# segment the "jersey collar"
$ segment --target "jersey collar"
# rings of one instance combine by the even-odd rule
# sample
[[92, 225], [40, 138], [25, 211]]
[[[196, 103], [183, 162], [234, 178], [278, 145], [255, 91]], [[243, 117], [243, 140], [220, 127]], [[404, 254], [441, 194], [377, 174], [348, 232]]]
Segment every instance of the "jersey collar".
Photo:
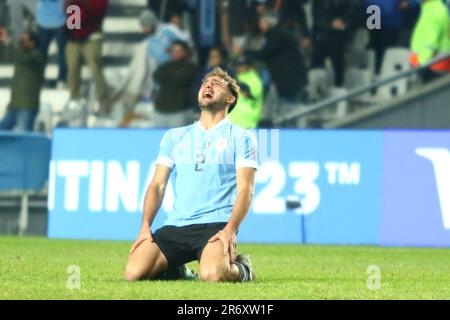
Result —
[[225, 118], [220, 121], [213, 127], [207, 130], [203, 128], [200, 122], [201, 121], [197, 121], [196, 123], [198, 128], [202, 130], [203, 131], [207, 132], [218, 129], [219, 128], [231, 122], [229, 120], [226, 116]]

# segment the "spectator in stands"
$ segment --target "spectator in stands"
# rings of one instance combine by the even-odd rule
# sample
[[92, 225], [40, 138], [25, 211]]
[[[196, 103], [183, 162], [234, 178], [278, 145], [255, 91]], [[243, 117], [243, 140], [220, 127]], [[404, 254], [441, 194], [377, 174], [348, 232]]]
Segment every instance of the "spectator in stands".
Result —
[[191, 25], [192, 34], [196, 49], [199, 66], [202, 68], [206, 66], [209, 50], [214, 47], [221, 46], [225, 47], [228, 51], [232, 49], [232, 40], [230, 30], [229, 12], [228, 8], [229, 4], [229, 0], [188, 0], [187, 3], [192, 16]]
[[[256, 50], [262, 47], [261, 41], [263, 37], [258, 27], [260, 14], [261, 16], [266, 10], [266, 0], [235, 0], [231, 1], [222, 1], [223, 8], [222, 9], [223, 13], [232, 18], [232, 23], [228, 23], [226, 26], [222, 26], [222, 30], [224, 28], [228, 29], [231, 40], [231, 46], [219, 45], [218, 46], [224, 47], [229, 51], [233, 50], [235, 47]], [[228, 18], [220, 20], [223, 21], [228, 22]]]
[[[243, 45], [244, 37], [248, 36], [251, 34], [256, 34], [260, 35], [258, 24], [259, 17], [266, 9], [266, 0], [234, 0], [229, 2], [225, 9], [229, 17], [232, 17], [232, 23], [229, 24], [229, 30], [232, 41], [232, 48], [237, 47], [235, 46], [242, 47]], [[253, 49], [259, 49], [259, 47]]]
[[381, 0], [364, 0], [365, 7], [368, 7], [372, 5], [376, 5], [380, 8], [381, 18], [381, 29], [377, 29], [369, 30], [370, 40], [369, 46], [374, 49], [376, 60], [376, 74], [380, 72], [382, 60], [385, 52], [388, 47], [395, 47], [400, 45], [400, 34], [405, 25], [405, 13], [413, 7], [415, 7], [416, 0], [393, 0], [389, 1]]
[[310, 31], [307, 23], [306, 14], [304, 6], [308, 0], [266, 0], [266, 6], [271, 10], [279, 14], [280, 19], [279, 23], [281, 27], [290, 32], [293, 37], [298, 40], [299, 44], [303, 47], [306, 48], [311, 46]]
[[[6, 114], [0, 122], [0, 130], [9, 130], [14, 129], [20, 131], [32, 131], [35, 118], [39, 109], [41, 87], [43, 82], [43, 78], [44, 58], [38, 48], [39, 44], [38, 36], [34, 33], [30, 32], [23, 32], [20, 38], [18, 47], [14, 48], [14, 74], [11, 87], [11, 99]], [[11, 45], [12, 41], [7, 33], [4, 29], [0, 37], [0, 41], [7, 45]]]
[[235, 73], [232, 67], [228, 65], [229, 56], [228, 53], [227, 49], [223, 47], [214, 47], [209, 51], [207, 67], [205, 70], [206, 71], [204, 75], [203, 76], [210, 72], [216, 67], [220, 67], [225, 71], [231, 76], [234, 77], [234, 73]]
[[153, 93], [155, 90], [155, 83], [153, 78], [153, 74], [160, 64], [170, 61], [169, 49], [175, 40], [182, 40], [191, 44], [192, 41], [189, 33], [181, 28], [183, 24], [182, 18], [179, 12], [172, 12], [170, 19], [170, 23], [159, 23], [155, 14], [149, 10], [144, 10], [140, 15], [139, 20], [142, 30], [146, 37], [134, 50], [133, 57], [125, 76], [116, 87], [112, 100], [123, 105], [124, 123], [128, 123], [130, 119], [142, 116], [135, 114], [134, 108], [141, 101], [148, 104], [153, 98]]
[[9, 19], [8, 23], [8, 27], [11, 33], [11, 37], [14, 43], [18, 42], [22, 35], [24, 31], [32, 29], [32, 22], [34, 17], [36, 13], [36, 0], [2, 0], [2, 2], [7, 2]]
[[313, 46], [312, 67], [319, 68], [324, 67], [326, 58], [330, 58], [334, 68], [336, 84], [339, 87], [343, 85], [344, 73], [344, 59], [347, 46], [351, 38], [352, 33], [361, 21], [362, 13], [359, 0], [315, 0], [313, 3]]
[[234, 45], [233, 49], [238, 51], [238, 55], [240, 50], [259, 50], [263, 47], [265, 40], [264, 35], [259, 27], [260, 14], [258, 11], [257, 6], [253, 6], [248, 9], [244, 18], [244, 34], [241, 43]]
[[177, 12], [173, 12], [170, 18], [170, 23], [160, 23], [159, 21], [153, 12], [149, 10], [145, 10], [140, 17], [140, 22], [145, 32], [149, 34], [147, 41], [148, 58], [152, 69], [156, 69], [160, 65], [170, 60], [171, 56], [169, 50], [174, 42], [177, 40], [181, 40], [190, 43], [192, 41], [189, 33], [182, 29], [182, 20], [181, 13]]
[[[248, 7], [245, 7], [244, 24], [244, 34], [242, 40], [233, 47], [233, 53], [239, 58], [242, 52], [251, 51], [260, 51], [266, 42], [264, 34], [260, 28], [259, 25], [260, 16], [266, 12], [266, 0], [253, 0], [249, 2]], [[266, 66], [262, 62], [252, 64], [257, 70], [263, 81], [265, 98], [270, 91], [271, 84], [270, 73]], [[266, 101], [270, 104], [272, 103], [270, 99]], [[270, 111], [270, 109], [266, 107], [266, 111]]]
[[237, 62], [237, 80], [240, 87], [240, 94], [239, 99], [235, 107], [228, 116], [231, 122], [242, 127], [247, 129], [256, 128], [261, 118], [264, 100], [263, 83], [260, 76], [250, 60], [242, 56]]
[[[409, 47], [414, 27], [418, 18], [420, 14], [420, 4], [418, 0], [410, 0], [409, 4], [407, 8], [404, 12], [404, 17], [403, 28], [400, 32], [399, 40], [400, 46]], [[449, 2], [450, 4], [450, 0], [445, 0]]]
[[[421, 7], [421, 13], [419, 19], [416, 24], [411, 41], [411, 52], [410, 61], [412, 66], [416, 67], [425, 64], [440, 55], [450, 53], [450, 25], [449, 12], [442, 0], [422, 0]], [[435, 64], [424, 73], [424, 80], [429, 81], [442, 74], [450, 72], [450, 58], [441, 62]]]
[[149, 9], [156, 14], [159, 20], [164, 23], [168, 23], [172, 22], [173, 14], [176, 13], [181, 17], [184, 11], [188, 9], [187, 5], [186, 5], [184, 0], [147, 0], [147, 4]]
[[154, 76], [155, 81], [160, 85], [155, 97], [155, 109], [154, 122], [156, 127], [178, 127], [188, 125], [193, 121], [192, 106], [195, 102], [195, 97], [192, 93], [192, 86], [196, 78], [198, 71], [197, 67], [194, 63], [190, 61], [190, 49], [188, 43], [178, 40], [173, 43], [170, 51], [172, 60], [162, 65], [155, 71]]
[[256, 51], [248, 50], [244, 52], [246, 56], [252, 60], [261, 60], [266, 64], [280, 100], [280, 105], [283, 109], [290, 108], [301, 100], [304, 87], [307, 83], [306, 70], [303, 58], [296, 41], [289, 33], [278, 26], [278, 18], [276, 14], [269, 12], [260, 17], [260, 27], [265, 36], [265, 44], [261, 50]]
[[51, 40], [56, 39], [56, 43], [58, 48], [58, 66], [59, 68], [57, 82], [59, 88], [63, 87], [67, 79], [67, 66], [65, 54], [65, 49], [67, 41], [67, 29], [65, 25], [66, 19], [66, 15], [64, 9], [64, 0], [39, 0], [37, 4], [37, 14], [36, 19], [38, 27], [38, 33], [39, 37], [40, 49], [46, 60], [48, 59], [48, 51]]
[[219, 67], [223, 70], [227, 72], [230, 76], [235, 77], [235, 72], [233, 68], [228, 63], [228, 56], [229, 58], [228, 51], [223, 47], [214, 47], [210, 49], [208, 57], [207, 65], [201, 72], [198, 76], [195, 87], [193, 88], [194, 92], [198, 92], [202, 83], [202, 81], [205, 75], [212, 71], [215, 67]]
[[72, 29], [68, 31], [69, 39], [66, 48], [66, 55], [68, 70], [68, 84], [70, 91], [70, 99], [76, 101], [80, 99], [81, 73], [81, 62], [83, 57], [89, 68], [95, 82], [97, 100], [98, 106], [94, 107], [94, 111], [104, 114], [109, 113], [107, 103], [108, 97], [107, 86], [103, 71], [102, 48], [102, 41], [103, 37], [102, 30], [102, 24], [108, 8], [108, 0], [65, 0], [65, 8], [71, 5], [75, 5], [79, 7], [81, 12], [81, 29]]

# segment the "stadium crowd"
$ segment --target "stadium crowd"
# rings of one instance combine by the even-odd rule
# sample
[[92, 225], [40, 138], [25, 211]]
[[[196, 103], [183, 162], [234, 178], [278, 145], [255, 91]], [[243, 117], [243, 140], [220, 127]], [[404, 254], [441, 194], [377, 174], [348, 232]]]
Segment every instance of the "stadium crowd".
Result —
[[[331, 62], [334, 85], [339, 88], [345, 85], [346, 55], [348, 46], [357, 39], [357, 31], [366, 27], [367, 7], [377, 5], [381, 10], [381, 29], [370, 30], [368, 47], [375, 51], [376, 73], [380, 73], [384, 53], [388, 47], [406, 47], [411, 49], [411, 64], [415, 66], [426, 63], [438, 54], [450, 51], [449, 12], [444, 0], [231, 0], [148, 0], [148, 8], [136, 16], [142, 29], [143, 40], [135, 49], [125, 78], [118, 83], [105, 77], [102, 53], [103, 34], [102, 23], [108, 12], [109, 0], [43, 0], [29, 1], [0, 1], [0, 41], [2, 46], [13, 48], [16, 52], [8, 56], [14, 60], [15, 70], [11, 85], [11, 99], [5, 116], [0, 122], [0, 129], [32, 130], [34, 120], [39, 110], [39, 93], [45, 82], [44, 72], [51, 40], [56, 39], [58, 51], [57, 60], [59, 73], [54, 87], [62, 90], [68, 88], [71, 97], [66, 106], [68, 110], [75, 108], [83, 98], [80, 90], [82, 60], [88, 65], [96, 90], [96, 103], [90, 108], [97, 117], [108, 117], [119, 108], [121, 119], [117, 126], [126, 127], [133, 121], [142, 117], [136, 107], [141, 101], [151, 101], [154, 108], [152, 127], [173, 127], [191, 124], [197, 114], [196, 95], [203, 75], [218, 65], [237, 79], [241, 89], [241, 95], [237, 105], [229, 116], [232, 122], [246, 128], [271, 125], [273, 114], [283, 114], [311, 101], [308, 89], [308, 71], [314, 68], [324, 68], [327, 62]], [[65, 11], [71, 4], [81, 8], [81, 28], [67, 29], [67, 22], [74, 18]], [[426, 74], [430, 79], [450, 69], [449, 63], [443, 63]], [[23, 16], [28, 12], [34, 12], [34, 24], [25, 26]], [[8, 54], [3, 50], [1, 58], [7, 60]], [[307, 4], [311, 10], [308, 15], [305, 9]]]

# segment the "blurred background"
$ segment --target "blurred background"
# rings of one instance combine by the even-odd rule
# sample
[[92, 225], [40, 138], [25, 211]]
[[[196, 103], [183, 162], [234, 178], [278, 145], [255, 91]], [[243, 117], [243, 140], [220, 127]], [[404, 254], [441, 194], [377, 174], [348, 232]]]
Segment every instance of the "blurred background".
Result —
[[[148, 163], [152, 162], [164, 129], [191, 124], [199, 115], [196, 97], [203, 76], [218, 65], [237, 78], [241, 87], [241, 98], [229, 117], [232, 122], [248, 129], [279, 128], [280, 158], [262, 165], [257, 182], [262, 193], [276, 176], [286, 176], [278, 195], [271, 194], [273, 202], [256, 202], [256, 216], [250, 219], [248, 230], [269, 222], [279, 226], [280, 234], [290, 225], [295, 230], [271, 241], [379, 244], [383, 211], [429, 210], [429, 201], [435, 204], [437, 226], [444, 231], [438, 240], [403, 238], [386, 240], [385, 244], [449, 245], [450, 222], [442, 222], [449, 207], [438, 197], [450, 188], [436, 182], [449, 174], [438, 175], [438, 149], [442, 151], [442, 164], [448, 159], [449, 137], [445, 130], [432, 135], [434, 129], [448, 129], [450, 122], [450, 65], [449, 4], [442, 0], [103, 0], [0, 0], [0, 233], [45, 235], [49, 232], [59, 237], [80, 237], [67, 231], [64, 226], [79, 224], [82, 236], [92, 237], [83, 226], [92, 222], [70, 219], [71, 212], [135, 212], [129, 231], [117, 238], [130, 239], [139, 220], [139, 199], [133, 202], [125, 189], [109, 190], [108, 181], [117, 181], [139, 193], [148, 177]], [[329, 227], [313, 220], [318, 216], [331, 225], [340, 219], [329, 218], [334, 213], [348, 213], [348, 228], [360, 232], [347, 237], [343, 234], [328, 238], [314, 238]], [[284, 203], [293, 196], [294, 202], [301, 201], [304, 207], [289, 215]], [[361, 219], [362, 228], [350, 217], [360, 217], [365, 208], [374, 209], [373, 218]], [[131, 180], [134, 160], [140, 162], [139, 183]], [[385, 129], [415, 129], [403, 137]], [[409, 207], [409, 200], [415, 193], [421, 206]], [[409, 180], [419, 171], [431, 180]], [[386, 190], [401, 192], [401, 196], [388, 198]], [[407, 161], [420, 154], [424, 162]], [[323, 209], [326, 202], [334, 201], [334, 208]], [[285, 213], [286, 220], [277, 220], [277, 213]], [[117, 219], [114, 225], [130, 221]], [[430, 185], [429, 194], [421, 188]], [[100, 237], [115, 238], [111, 233]], [[399, 189], [391, 187], [400, 181]], [[248, 241], [260, 240], [249, 236]], [[131, 139], [138, 132], [143, 135]]]

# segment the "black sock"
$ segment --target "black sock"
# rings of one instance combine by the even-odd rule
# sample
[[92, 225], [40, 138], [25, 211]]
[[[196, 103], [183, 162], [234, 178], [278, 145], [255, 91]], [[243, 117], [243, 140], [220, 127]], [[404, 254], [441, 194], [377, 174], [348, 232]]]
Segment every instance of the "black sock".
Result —
[[250, 280], [250, 271], [247, 266], [243, 265], [243, 264], [236, 261], [235, 263], [239, 270], [239, 281], [242, 282], [246, 282]]

